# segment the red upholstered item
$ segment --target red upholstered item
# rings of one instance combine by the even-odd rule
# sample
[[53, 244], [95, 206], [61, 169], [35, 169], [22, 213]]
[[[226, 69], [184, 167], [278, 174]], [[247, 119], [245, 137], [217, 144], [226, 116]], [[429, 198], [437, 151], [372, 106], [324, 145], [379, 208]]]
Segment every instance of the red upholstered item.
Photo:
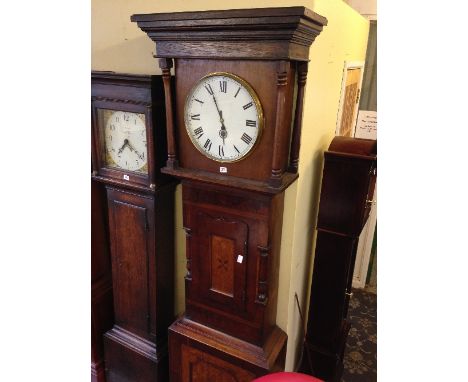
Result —
[[264, 376], [256, 379], [251, 382], [325, 382], [320, 379], [304, 374], [300, 373], [286, 372], [278, 372], [280, 373], [275, 373]]

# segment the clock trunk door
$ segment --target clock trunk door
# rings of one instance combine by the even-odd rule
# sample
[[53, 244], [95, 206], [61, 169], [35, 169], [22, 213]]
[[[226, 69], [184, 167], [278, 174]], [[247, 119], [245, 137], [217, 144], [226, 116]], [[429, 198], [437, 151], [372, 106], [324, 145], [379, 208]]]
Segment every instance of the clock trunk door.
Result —
[[247, 267], [246, 250], [248, 238], [248, 226], [245, 222], [224, 216], [214, 216], [199, 210], [196, 216], [196, 223], [198, 234], [195, 235], [195, 243], [198, 247], [197, 256], [193, 261], [193, 274], [195, 283], [194, 287], [199, 290], [193, 295], [193, 299], [200, 298], [211, 305], [225, 311], [238, 313], [246, 311], [245, 297], [246, 293], [246, 275]]
[[109, 231], [111, 247], [115, 318], [115, 324], [124, 329], [146, 339], [154, 340], [156, 336], [156, 298], [154, 286], [156, 282], [154, 272], [150, 271], [155, 268], [154, 241], [152, 236], [147, 233], [154, 228], [154, 202], [150, 199], [114, 189], [108, 188], [109, 224]]

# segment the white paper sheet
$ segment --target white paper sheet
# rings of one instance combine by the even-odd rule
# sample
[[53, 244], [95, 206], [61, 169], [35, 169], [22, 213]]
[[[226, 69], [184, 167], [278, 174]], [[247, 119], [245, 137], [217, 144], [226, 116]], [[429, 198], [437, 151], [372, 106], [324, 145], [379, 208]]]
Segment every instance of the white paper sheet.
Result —
[[371, 111], [359, 110], [357, 119], [357, 123], [355, 133], [355, 138], [371, 139], [376, 140], [377, 138], [377, 112]]

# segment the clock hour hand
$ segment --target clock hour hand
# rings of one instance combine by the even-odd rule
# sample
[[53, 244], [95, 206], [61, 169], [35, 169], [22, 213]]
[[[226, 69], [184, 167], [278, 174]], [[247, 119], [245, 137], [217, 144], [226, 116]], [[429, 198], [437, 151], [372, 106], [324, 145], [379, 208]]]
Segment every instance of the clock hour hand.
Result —
[[220, 111], [221, 125], [221, 130], [219, 132], [219, 136], [221, 137], [223, 141], [223, 146], [225, 143], [225, 139], [227, 136], [228, 135], [227, 130], [224, 124], [224, 120], [222, 116], [222, 111]]
[[123, 144], [119, 150], [118, 149], [118, 154], [121, 154], [122, 152], [129, 143], [127, 139], [125, 139]]
[[219, 132], [219, 136], [222, 138], [223, 142], [223, 146], [225, 143], [225, 139], [227, 136], [227, 130], [224, 124], [224, 120], [222, 115], [222, 111], [219, 108], [215, 97], [213, 93], [212, 95], [213, 99], [217, 110], [220, 117], [221, 126], [221, 130]]

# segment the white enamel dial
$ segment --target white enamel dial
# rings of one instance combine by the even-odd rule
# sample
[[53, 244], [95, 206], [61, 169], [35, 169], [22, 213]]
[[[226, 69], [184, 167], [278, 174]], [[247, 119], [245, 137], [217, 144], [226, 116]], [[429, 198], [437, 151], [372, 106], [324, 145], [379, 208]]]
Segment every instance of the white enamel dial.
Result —
[[189, 136], [196, 148], [209, 158], [221, 162], [234, 162], [244, 158], [251, 152], [260, 137], [263, 124], [263, 112], [257, 96], [249, 84], [237, 76], [227, 73], [214, 73], [203, 78], [191, 89], [186, 101], [184, 115], [186, 129]]
[[109, 165], [129, 171], [142, 172], [147, 172], [147, 148], [145, 118], [144, 114], [120, 111], [114, 111], [106, 110], [105, 125], [105, 146], [107, 161]]

